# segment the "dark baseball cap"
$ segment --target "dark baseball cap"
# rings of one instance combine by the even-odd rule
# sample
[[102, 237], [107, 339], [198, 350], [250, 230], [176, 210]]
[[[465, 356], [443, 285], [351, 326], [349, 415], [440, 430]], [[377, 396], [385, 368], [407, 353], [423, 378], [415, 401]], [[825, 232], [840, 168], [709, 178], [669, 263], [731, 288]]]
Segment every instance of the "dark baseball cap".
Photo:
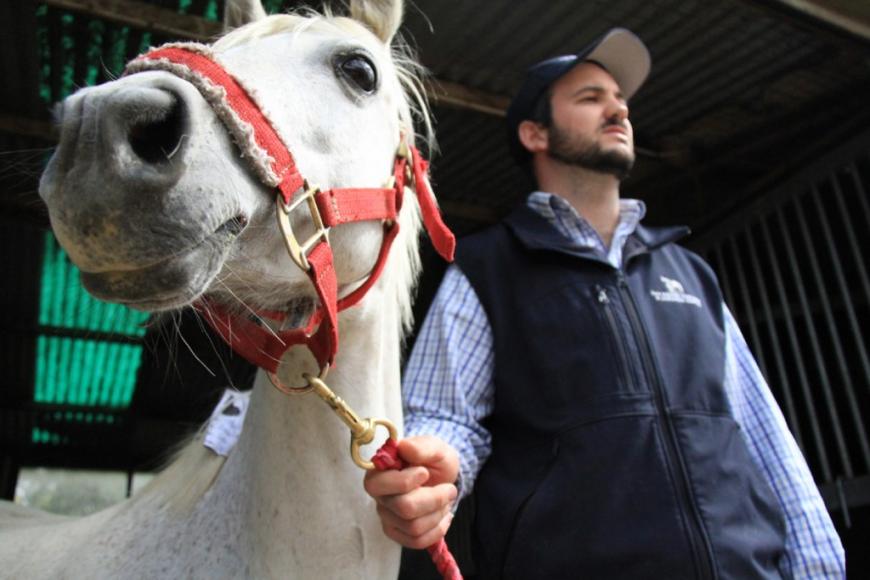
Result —
[[577, 65], [583, 62], [590, 61], [597, 63], [607, 70], [617, 83], [626, 99], [634, 95], [646, 79], [651, 68], [651, 58], [647, 47], [635, 34], [625, 28], [613, 28], [574, 55], [562, 55], [539, 62], [528, 69], [523, 82], [513, 99], [507, 111], [506, 118], [510, 151], [516, 160], [520, 162], [526, 161], [530, 155], [518, 138], [517, 131], [519, 124], [532, 116], [538, 101], [551, 85]]

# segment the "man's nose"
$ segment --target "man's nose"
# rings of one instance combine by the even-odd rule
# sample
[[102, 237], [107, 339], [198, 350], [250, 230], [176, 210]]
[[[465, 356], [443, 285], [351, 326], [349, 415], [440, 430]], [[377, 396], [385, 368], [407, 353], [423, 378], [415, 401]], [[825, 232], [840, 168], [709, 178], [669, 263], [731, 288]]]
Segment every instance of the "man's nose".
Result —
[[617, 101], [611, 108], [611, 116], [612, 116], [621, 121], [625, 121], [628, 117], [628, 105], [626, 105], [624, 101]]
[[628, 107], [626, 102], [620, 99], [615, 98], [610, 100], [606, 113], [608, 118], [622, 122], [628, 118]]

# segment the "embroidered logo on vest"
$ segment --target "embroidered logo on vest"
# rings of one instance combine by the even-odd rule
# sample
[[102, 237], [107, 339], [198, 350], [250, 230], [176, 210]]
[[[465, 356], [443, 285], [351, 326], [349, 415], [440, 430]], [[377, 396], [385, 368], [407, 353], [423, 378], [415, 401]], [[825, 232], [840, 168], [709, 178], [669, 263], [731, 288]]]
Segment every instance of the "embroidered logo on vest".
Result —
[[657, 302], [666, 302], [688, 304], [701, 308], [701, 300], [697, 297], [686, 292], [682, 284], [676, 280], [662, 276], [660, 278], [666, 290], [651, 290], [650, 294]]

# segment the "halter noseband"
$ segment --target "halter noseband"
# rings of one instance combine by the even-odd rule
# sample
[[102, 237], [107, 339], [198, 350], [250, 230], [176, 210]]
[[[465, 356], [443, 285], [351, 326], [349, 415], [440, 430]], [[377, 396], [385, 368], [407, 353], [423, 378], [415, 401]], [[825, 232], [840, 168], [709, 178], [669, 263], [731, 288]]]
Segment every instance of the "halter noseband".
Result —
[[[268, 187], [277, 188], [276, 203], [277, 216], [290, 258], [309, 275], [320, 303], [304, 327], [274, 332], [263, 327], [259, 321], [233, 314], [213, 300], [203, 298], [195, 305], [215, 331], [241, 356], [274, 375], [286, 350], [297, 344], [305, 344], [320, 365], [322, 375], [334, 362], [338, 349], [338, 313], [360, 301], [382, 273], [390, 248], [399, 230], [398, 218], [406, 184], [416, 191], [424, 223], [435, 248], [444, 259], [452, 262], [456, 239], [442, 220], [427, 180], [428, 164], [403, 135], [394, 160], [393, 172], [384, 188], [342, 188], [322, 190], [309, 184], [302, 176], [290, 151], [258, 105], [240, 83], [218, 63], [205, 45], [193, 43], [173, 43], [152, 50], [128, 64], [125, 74], [149, 70], [163, 70], [191, 82], [211, 105], [252, 163], [259, 178]], [[343, 224], [368, 220], [382, 220], [384, 224], [383, 240], [376, 263], [364, 282], [347, 296], [338, 299], [338, 287], [328, 235], [330, 228]], [[316, 233], [302, 242], [294, 234], [290, 214], [304, 207], [308, 209]], [[277, 321], [283, 320], [285, 313], [263, 312], [258, 314]], [[293, 390], [273, 378], [280, 390]]]

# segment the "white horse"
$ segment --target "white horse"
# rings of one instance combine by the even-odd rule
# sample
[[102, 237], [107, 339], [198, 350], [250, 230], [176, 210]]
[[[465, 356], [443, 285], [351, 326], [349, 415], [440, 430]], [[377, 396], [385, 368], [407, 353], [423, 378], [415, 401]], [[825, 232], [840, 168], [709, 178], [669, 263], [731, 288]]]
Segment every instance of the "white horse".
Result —
[[[202, 93], [188, 81], [161, 70], [129, 75], [102, 86], [82, 90], [64, 101], [60, 114], [61, 142], [39, 186], [58, 239], [81, 271], [83, 284], [98, 297], [155, 312], [185, 307], [202, 296], [240, 311], [284, 311], [293, 320], [304, 320], [317, 300], [306, 274], [289, 259], [275, 216], [275, 190], [263, 184], [263, 166], [240, 133], [234, 141]], [[190, 442], [175, 461], [136, 497], [89, 517], [68, 519], [39, 515], [6, 504], [0, 511], [0, 578], [358, 578], [385, 579], [397, 576], [400, 549], [383, 535], [373, 502], [362, 489], [362, 471], [348, 459], [348, 429], [314, 396], [289, 397], [276, 391], [264, 371], [259, 371], [241, 437], [226, 460], [203, 447], [200, 440]], [[266, 16], [258, 3], [236, 12], [258, 18], [217, 41], [209, 50], [250, 93], [287, 145], [305, 178], [321, 187], [381, 187], [391, 174], [401, 139], [413, 139], [411, 106], [425, 114], [410, 59], [390, 45], [401, 20], [402, 5], [387, 1], [351, 4], [351, 18], [309, 15]], [[410, 322], [410, 292], [419, 268], [417, 242], [421, 216], [416, 196], [409, 190], [397, 221], [402, 225], [385, 271], [360, 304], [340, 314], [341, 349], [327, 383], [363, 417], [389, 417], [401, 427], [399, 360], [401, 339]], [[338, 226], [329, 233], [340, 295], [348, 293], [368, 276], [380, 249], [386, 226], [378, 219]], [[302, 386], [301, 372], [317, 373], [318, 367], [308, 350], [297, 346], [284, 354], [277, 374], [284, 384]], [[311, 233], [303, 217], [293, 215], [294, 228]]]

